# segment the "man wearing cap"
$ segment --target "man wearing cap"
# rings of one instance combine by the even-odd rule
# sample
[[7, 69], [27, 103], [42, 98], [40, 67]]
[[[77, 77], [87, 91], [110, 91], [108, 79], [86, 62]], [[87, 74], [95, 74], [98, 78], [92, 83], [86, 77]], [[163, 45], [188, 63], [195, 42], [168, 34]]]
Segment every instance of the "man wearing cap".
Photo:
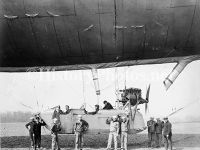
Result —
[[149, 147], [153, 147], [153, 145], [155, 142], [155, 122], [153, 117], [150, 117], [150, 119], [151, 120], [147, 121], [148, 133], [148, 142], [149, 140], [148, 145]]
[[35, 136], [34, 141], [35, 139], [35, 146], [38, 148], [40, 148], [41, 144], [41, 126], [45, 126], [46, 124], [40, 117], [36, 117], [35, 123], [33, 129], [33, 130]]
[[122, 116], [121, 119], [121, 136], [120, 134], [121, 138], [121, 149], [123, 150], [127, 150], [128, 136], [129, 124], [129, 120], [127, 116]]
[[33, 148], [35, 145], [34, 138], [34, 134], [33, 130], [35, 122], [34, 119], [34, 117], [30, 117], [30, 119], [31, 121], [24, 126], [29, 130], [29, 134], [31, 142], [31, 147]]
[[58, 132], [61, 131], [60, 124], [59, 126], [57, 118], [54, 118], [53, 121], [53, 125], [51, 129], [52, 143], [52, 150], [60, 150], [58, 139]]
[[164, 120], [164, 124], [163, 131], [164, 141], [165, 149], [168, 150], [168, 148], [171, 150], [172, 150], [172, 125], [169, 121], [167, 117], [165, 117]]
[[76, 122], [74, 127], [74, 131], [76, 136], [75, 147], [76, 150], [78, 149], [82, 150], [83, 140], [83, 136], [84, 132], [88, 130], [89, 126], [89, 124], [84, 120], [83, 120], [81, 115], [78, 115], [78, 118]]
[[108, 121], [106, 122], [110, 123], [110, 131], [108, 140], [107, 149], [107, 150], [111, 149], [112, 139], [114, 139], [114, 149], [117, 150], [117, 137], [119, 133], [119, 124], [118, 117], [117, 116], [113, 116], [109, 122]]
[[164, 125], [162, 121], [161, 122], [160, 118], [155, 119], [158, 121], [155, 123], [155, 129], [156, 143], [156, 147], [161, 147], [162, 141], [162, 130]]

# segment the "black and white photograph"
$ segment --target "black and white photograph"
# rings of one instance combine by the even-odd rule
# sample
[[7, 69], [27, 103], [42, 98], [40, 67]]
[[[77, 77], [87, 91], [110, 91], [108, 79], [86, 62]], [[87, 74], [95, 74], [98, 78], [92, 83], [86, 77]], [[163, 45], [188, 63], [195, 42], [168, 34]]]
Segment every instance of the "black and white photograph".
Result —
[[0, 0], [0, 150], [6, 150], [200, 150], [200, 0]]

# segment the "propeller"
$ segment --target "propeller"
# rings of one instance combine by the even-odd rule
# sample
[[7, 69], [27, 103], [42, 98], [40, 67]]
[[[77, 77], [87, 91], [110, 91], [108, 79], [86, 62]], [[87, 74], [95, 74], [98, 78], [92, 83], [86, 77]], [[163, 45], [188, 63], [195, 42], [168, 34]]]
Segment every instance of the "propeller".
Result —
[[147, 114], [148, 106], [149, 99], [150, 89], [150, 83], [147, 89], [146, 96], [147, 103], [145, 103], [145, 114]]

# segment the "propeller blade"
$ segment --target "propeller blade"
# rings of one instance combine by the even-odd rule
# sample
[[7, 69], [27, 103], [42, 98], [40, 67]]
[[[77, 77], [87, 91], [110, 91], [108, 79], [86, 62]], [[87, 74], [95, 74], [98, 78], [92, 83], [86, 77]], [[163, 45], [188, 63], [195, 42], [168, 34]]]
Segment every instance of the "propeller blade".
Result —
[[146, 100], [149, 101], [150, 88], [150, 84], [149, 84], [146, 95]]
[[146, 93], [146, 97], [147, 103], [145, 103], [145, 114], [147, 114], [148, 108], [149, 97], [150, 91], [150, 83], [149, 85]]
[[145, 103], [145, 114], [147, 114], [148, 107], [148, 103]]

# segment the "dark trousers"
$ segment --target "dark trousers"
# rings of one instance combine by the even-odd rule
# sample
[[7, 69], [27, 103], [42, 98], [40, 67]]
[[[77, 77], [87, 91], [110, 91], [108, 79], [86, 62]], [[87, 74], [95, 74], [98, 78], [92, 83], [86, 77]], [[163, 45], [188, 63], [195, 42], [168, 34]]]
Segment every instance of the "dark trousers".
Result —
[[34, 133], [33, 132], [29, 132], [30, 142], [31, 140], [31, 146], [34, 147], [35, 146]]
[[40, 148], [41, 144], [41, 134], [35, 134], [35, 146], [38, 148]]
[[156, 135], [156, 147], [161, 147], [162, 145], [162, 135], [163, 134], [159, 133], [154, 134]]
[[172, 150], [172, 133], [170, 133], [168, 137], [165, 135], [164, 136], [164, 140], [165, 150], [168, 150], [168, 148], [171, 150]]
[[155, 133], [148, 132], [148, 145], [149, 147], [153, 147], [154, 144], [155, 146]]

